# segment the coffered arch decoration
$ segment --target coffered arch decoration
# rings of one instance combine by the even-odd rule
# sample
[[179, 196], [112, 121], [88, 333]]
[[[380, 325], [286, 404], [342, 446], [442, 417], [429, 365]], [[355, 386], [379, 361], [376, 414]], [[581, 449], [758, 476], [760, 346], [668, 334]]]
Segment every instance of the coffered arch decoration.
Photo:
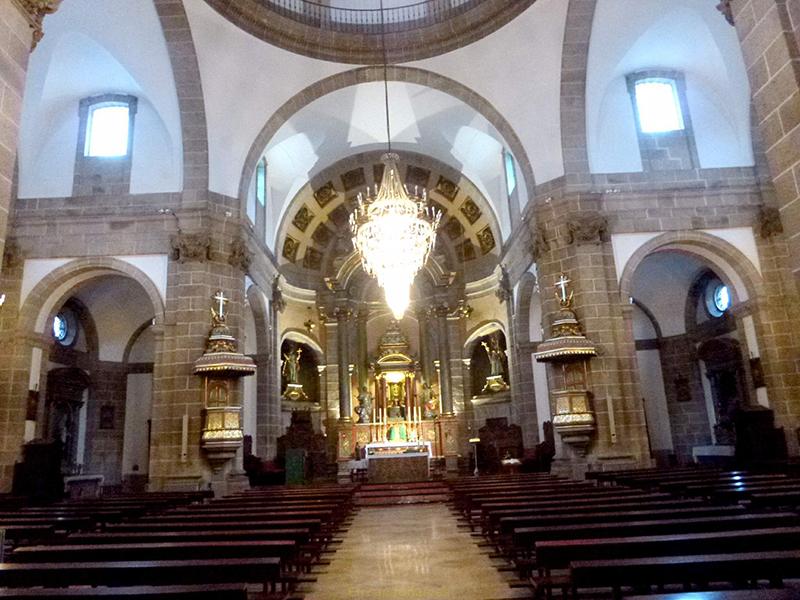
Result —
[[[299, 190], [285, 212], [279, 227], [276, 242], [278, 261], [282, 272], [291, 279], [320, 284], [322, 277], [337, 278], [354, 259], [349, 222], [349, 217], [357, 202], [357, 194], [380, 183], [383, 168], [378, 151], [351, 156], [325, 169]], [[428, 189], [429, 204], [443, 212], [433, 257], [437, 270], [429, 275], [435, 280], [443, 273], [452, 271], [469, 280], [488, 275], [498, 264], [501, 250], [499, 226], [490, 204], [471, 181], [452, 168], [428, 156], [403, 152], [398, 166], [408, 189]]]

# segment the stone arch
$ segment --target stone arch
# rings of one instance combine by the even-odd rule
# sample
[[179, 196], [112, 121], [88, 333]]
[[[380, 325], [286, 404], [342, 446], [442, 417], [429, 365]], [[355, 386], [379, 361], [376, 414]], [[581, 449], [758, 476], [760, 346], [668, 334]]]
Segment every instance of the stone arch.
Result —
[[317, 359], [320, 364], [324, 364], [324, 352], [317, 340], [298, 329], [294, 328], [288, 328], [282, 333], [280, 341], [279, 348], [287, 339], [294, 342], [304, 344], [313, 350]]
[[155, 325], [160, 328], [164, 321], [164, 303], [154, 282], [141, 270], [127, 262], [112, 257], [91, 257], [71, 261], [54, 270], [43, 278], [30, 292], [20, 310], [19, 323], [22, 331], [41, 335], [45, 333], [45, 328], [57, 310], [65, 301], [77, 285], [103, 275], [121, 275], [131, 278], [141, 286], [152, 302], [154, 313]]
[[270, 458], [273, 452], [274, 442], [278, 433], [279, 397], [274, 391], [275, 387], [275, 376], [272, 358], [274, 354], [271, 318], [267, 298], [258, 284], [252, 284], [246, 290], [245, 296], [255, 323], [256, 336], [255, 343], [257, 354], [254, 358], [257, 368], [255, 375], [256, 403], [256, 431], [254, 443], [255, 453], [265, 458]]
[[694, 231], [668, 232], [660, 235], [645, 243], [633, 253], [624, 268], [620, 278], [620, 287], [621, 303], [627, 304], [632, 294], [633, 276], [645, 258], [656, 252], [675, 251], [691, 254], [717, 273], [732, 292], [734, 306], [746, 302], [760, 294], [763, 285], [761, 275], [748, 257], [727, 241], [707, 233]]
[[532, 272], [527, 272], [522, 275], [518, 284], [516, 298], [515, 327], [517, 338], [521, 342], [530, 342], [530, 307], [537, 282], [536, 276]]
[[151, 320], [147, 320], [140, 325], [129, 338], [124, 351], [122, 362], [125, 363], [130, 363], [130, 355], [134, 347], [144, 332], [153, 325]]
[[597, 0], [569, 0], [562, 55], [560, 103], [561, 131], [565, 174], [586, 174], [590, 172], [589, 163], [586, 123], [586, 83], [591, 36]]
[[500, 331], [508, 343], [508, 334], [503, 323], [497, 320], [488, 320], [480, 323], [469, 331], [464, 342], [462, 352], [463, 356], [470, 356], [474, 346], [480, 338], [496, 331]]
[[[240, 210], [245, 212], [249, 187], [258, 160], [269, 142], [290, 117], [316, 100], [330, 93], [358, 84], [382, 81], [384, 76], [383, 66], [367, 66], [339, 73], [320, 80], [303, 89], [288, 100], [269, 118], [253, 142], [244, 163], [239, 188]], [[533, 194], [535, 187], [535, 178], [528, 155], [520, 139], [510, 124], [496, 108], [486, 99], [458, 81], [430, 71], [414, 67], [390, 65], [386, 72], [387, 80], [416, 84], [430, 87], [459, 99], [485, 117], [500, 133], [520, 166], [528, 195]]]
[[189, 22], [182, 2], [176, 2], [172, 0], [153, 0], [162, 27], [175, 81], [181, 124], [183, 156], [183, 191], [204, 191], [208, 189], [209, 170], [208, 165], [208, 140], [202, 83], [197, 56]]

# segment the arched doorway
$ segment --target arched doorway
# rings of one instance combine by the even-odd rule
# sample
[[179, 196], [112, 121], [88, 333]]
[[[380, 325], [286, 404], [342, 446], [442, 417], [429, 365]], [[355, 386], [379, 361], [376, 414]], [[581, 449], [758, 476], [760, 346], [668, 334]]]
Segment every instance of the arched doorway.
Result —
[[65, 442], [64, 474], [102, 475], [104, 486], [144, 488], [149, 468], [149, 427], [153, 388], [153, 374], [160, 338], [159, 323], [163, 321], [163, 306], [160, 295], [151, 279], [136, 268], [119, 261], [81, 259], [58, 268], [36, 285], [25, 299], [21, 312], [22, 327], [30, 327], [44, 345], [31, 348], [32, 390], [37, 379], [45, 401], [36, 412], [33, 430], [38, 438], [54, 441], [60, 439]]

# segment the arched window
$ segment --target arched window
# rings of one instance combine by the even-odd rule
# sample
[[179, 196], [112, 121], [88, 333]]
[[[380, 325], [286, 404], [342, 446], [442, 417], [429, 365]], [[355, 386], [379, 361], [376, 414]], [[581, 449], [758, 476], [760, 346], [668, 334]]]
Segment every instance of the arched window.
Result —
[[81, 99], [79, 106], [79, 133], [73, 181], [73, 196], [81, 196], [125, 193], [129, 192], [133, 153], [134, 124], [138, 103], [137, 97], [121, 94], [104, 94]]

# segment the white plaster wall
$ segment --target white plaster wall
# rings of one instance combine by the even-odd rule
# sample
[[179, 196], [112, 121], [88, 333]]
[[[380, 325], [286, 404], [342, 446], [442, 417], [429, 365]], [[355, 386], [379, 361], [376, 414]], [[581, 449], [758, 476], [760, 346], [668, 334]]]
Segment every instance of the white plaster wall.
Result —
[[663, 336], [667, 337], [685, 333], [685, 309], [689, 287], [704, 267], [698, 260], [688, 255], [675, 252], [664, 252], [651, 255], [643, 260], [633, 277], [632, 292], [635, 299], [646, 307], [652, 313], [660, 327]]
[[673, 450], [672, 436], [661, 367], [660, 352], [656, 349], [651, 350], [637, 350], [636, 355], [639, 369], [640, 385], [644, 400], [644, 404], [651, 446], [653, 450]]
[[[552, 419], [547, 378], [547, 367], [545, 363], [540, 363], [531, 355], [534, 385], [535, 400], [540, 440], [544, 440], [543, 423]], [[534, 292], [532, 296], [529, 311], [529, 340], [533, 342], [543, 341], [544, 337], [544, 324], [542, 320], [542, 312], [541, 297], [538, 292]]]
[[152, 392], [152, 373], [142, 373], [140, 374], [129, 374], [127, 379], [122, 468], [123, 475], [133, 473], [133, 465], [139, 465], [138, 474], [144, 474], [149, 472], [148, 422], [151, 414]]
[[[456, 79], [488, 100], [508, 121], [521, 140], [531, 162], [537, 183], [547, 182], [564, 174], [561, 142], [560, 100], [561, 66], [564, 32], [568, 3], [563, 0], [538, 0], [520, 16], [488, 36], [474, 43], [446, 54], [421, 61], [412, 64]], [[520, 198], [527, 194], [521, 181]]]
[[180, 191], [182, 183], [182, 143], [179, 110], [171, 66], [159, 20], [151, 0], [70, 0], [45, 20], [45, 36], [31, 56], [26, 83], [19, 144], [19, 197], [58, 197], [71, 195], [78, 130], [78, 105], [81, 98], [104, 93], [130, 94], [139, 98], [139, 110], [135, 120], [131, 188], [132, 193]]
[[256, 374], [243, 378], [242, 391], [243, 421], [243, 434], [251, 436], [252, 445], [251, 453], [257, 454], [257, 437], [256, 433], [257, 415], [257, 391]]
[[265, 43], [246, 33], [218, 14], [203, 1], [184, 2], [195, 43], [202, 79], [208, 130], [209, 152], [209, 186], [212, 191], [234, 197], [238, 196], [239, 186], [245, 158], [256, 136], [272, 114], [291, 97], [314, 82], [352, 67], [352, 66], [306, 58]]
[[144, 323], [150, 321], [154, 315], [151, 301], [139, 284], [128, 278], [120, 276], [110, 276], [88, 282], [74, 294], [87, 308], [96, 326], [98, 338], [98, 359], [108, 361], [121, 362], [127, 345], [135, 331]]
[[658, 68], [682, 71], [686, 77], [688, 101], [701, 167], [749, 166], [753, 164], [750, 118], [749, 84], [735, 30], [726, 23], [712, 3], [684, 0], [600, 0], [597, 5], [590, 47], [587, 80], [587, 130], [590, 164], [593, 172], [618, 172], [641, 171], [641, 164], [632, 105], [625, 83], [625, 74], [641, 70]]

